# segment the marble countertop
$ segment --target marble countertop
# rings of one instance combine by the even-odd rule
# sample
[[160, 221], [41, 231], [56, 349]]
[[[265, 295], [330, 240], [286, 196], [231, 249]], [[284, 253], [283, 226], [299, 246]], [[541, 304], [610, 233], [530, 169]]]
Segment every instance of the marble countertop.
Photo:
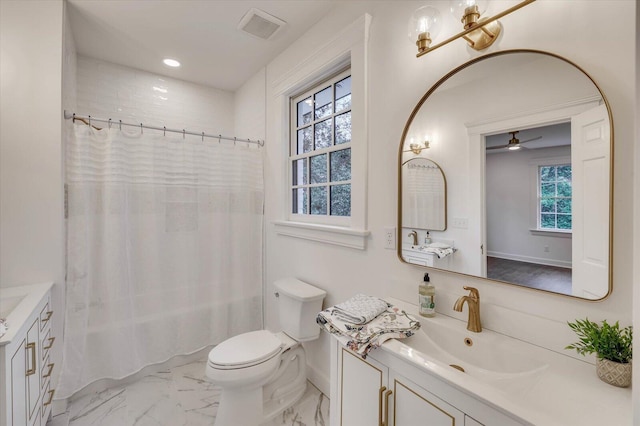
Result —
[[[547, 426], [586, 425], [632, 425], [632, 395], [631, 388], [618, 388], [603, 382], [598, 378], [593, 364], [509, 337], [504, 337], [525, 346], [528, 355], [548, 365], [526, 379], [527, 383], [519, 383], [518, 379], [492, 384], [458, 371], [435, 359], [410, 347], [401, 340], [390, 340], [381, 345], [384, 351], [411, 363], [427, 373], [434, 375], [450, 385], [499, 410], [530, 424]], [[390, 302], [421, 320], [417, 312], [417, 306], [392, 298], [386, 298]], [[442, 320], [460, 322], [462, 327], [466, 327], [465, 323], [455, 318], [443, 316]], [[423, 324], [434, 326], [427, 318]]]
[[0, 346], [9, 344], [15, 336], [21, 334], [22, 329], [28, 327], [27, 320], [44, 296], [53, 286], [52, 282], [11, 287], [4, 287], [0, 288], [0, 314], [6, 321], [8, 329], [4, 335], [0, 337]]

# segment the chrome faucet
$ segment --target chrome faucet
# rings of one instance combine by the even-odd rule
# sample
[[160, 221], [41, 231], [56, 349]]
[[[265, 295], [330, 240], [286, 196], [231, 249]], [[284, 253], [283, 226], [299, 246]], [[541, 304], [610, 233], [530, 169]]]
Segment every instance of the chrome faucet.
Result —
[[419, 245], [418, 244], [418, 236], [417, 231], [414, 230], [408, 234], [409, 237], [413, 237], [413, 241], [412, 245], [415, 246]]
[[469, 295], [465, 295], [458, 298], [454, 305], [453, 309], [458, 312], [462, 312], [464, 303], [467, 302], [469, 312], [468, 315], [468, 319], [467, 330], [474, 332], [481, 332], [482, 328], [480, 316], [480, 299], [478, 289], [464, 285], [464, 290], [469, 290]]

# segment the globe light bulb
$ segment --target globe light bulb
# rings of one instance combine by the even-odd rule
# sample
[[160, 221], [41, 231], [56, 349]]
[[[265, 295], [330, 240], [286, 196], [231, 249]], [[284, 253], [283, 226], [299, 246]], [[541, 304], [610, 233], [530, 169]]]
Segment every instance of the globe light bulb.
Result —
[[460, 19], [464, 25], [465, 29], [468, 28], [476, 23], [481, 15], [485, 13], [487, 8], [487, 0], [451, 0], [449, 10], [456, 19]]
[[412, 15], [409, 21], [408, 31], [408, 35], [411, 40], [418, 45], [418, 49], [420, 52], [428, 48], [432, 40], [438, 36], [442, 26], [442, 22], [441, 15], [438, 9], [430, 6], [425, 6], [416, 10]]

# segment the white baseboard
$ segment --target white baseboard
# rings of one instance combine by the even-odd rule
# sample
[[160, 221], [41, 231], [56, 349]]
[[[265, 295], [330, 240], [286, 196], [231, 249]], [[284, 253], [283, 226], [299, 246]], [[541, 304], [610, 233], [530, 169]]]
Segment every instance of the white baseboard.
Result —
[[328, 377], [312, 367], [307, 364], [307, 379], [316, 387], [328, 398], [330, 394], [330, 381]]
[[572, 261], [565, 261], [554, 259], [540, 258], [507, 253], [496, 252], [492, 251], [487, 251], [487, 257], [494, 257], [502, 259], [518, 261], [543, 265], [552, 266], [572, 269]]

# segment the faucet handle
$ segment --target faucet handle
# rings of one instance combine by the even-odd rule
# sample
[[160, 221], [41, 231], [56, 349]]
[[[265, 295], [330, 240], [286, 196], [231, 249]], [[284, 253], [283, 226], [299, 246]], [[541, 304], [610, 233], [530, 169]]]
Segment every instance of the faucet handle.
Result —
[[467, 286], [463, 286], [464, 291], [465, 290], [468, 290], [470, 293], [470, 295], [473, 299], [478, 300], [480, 298], [478, 289], [473, 287]]

